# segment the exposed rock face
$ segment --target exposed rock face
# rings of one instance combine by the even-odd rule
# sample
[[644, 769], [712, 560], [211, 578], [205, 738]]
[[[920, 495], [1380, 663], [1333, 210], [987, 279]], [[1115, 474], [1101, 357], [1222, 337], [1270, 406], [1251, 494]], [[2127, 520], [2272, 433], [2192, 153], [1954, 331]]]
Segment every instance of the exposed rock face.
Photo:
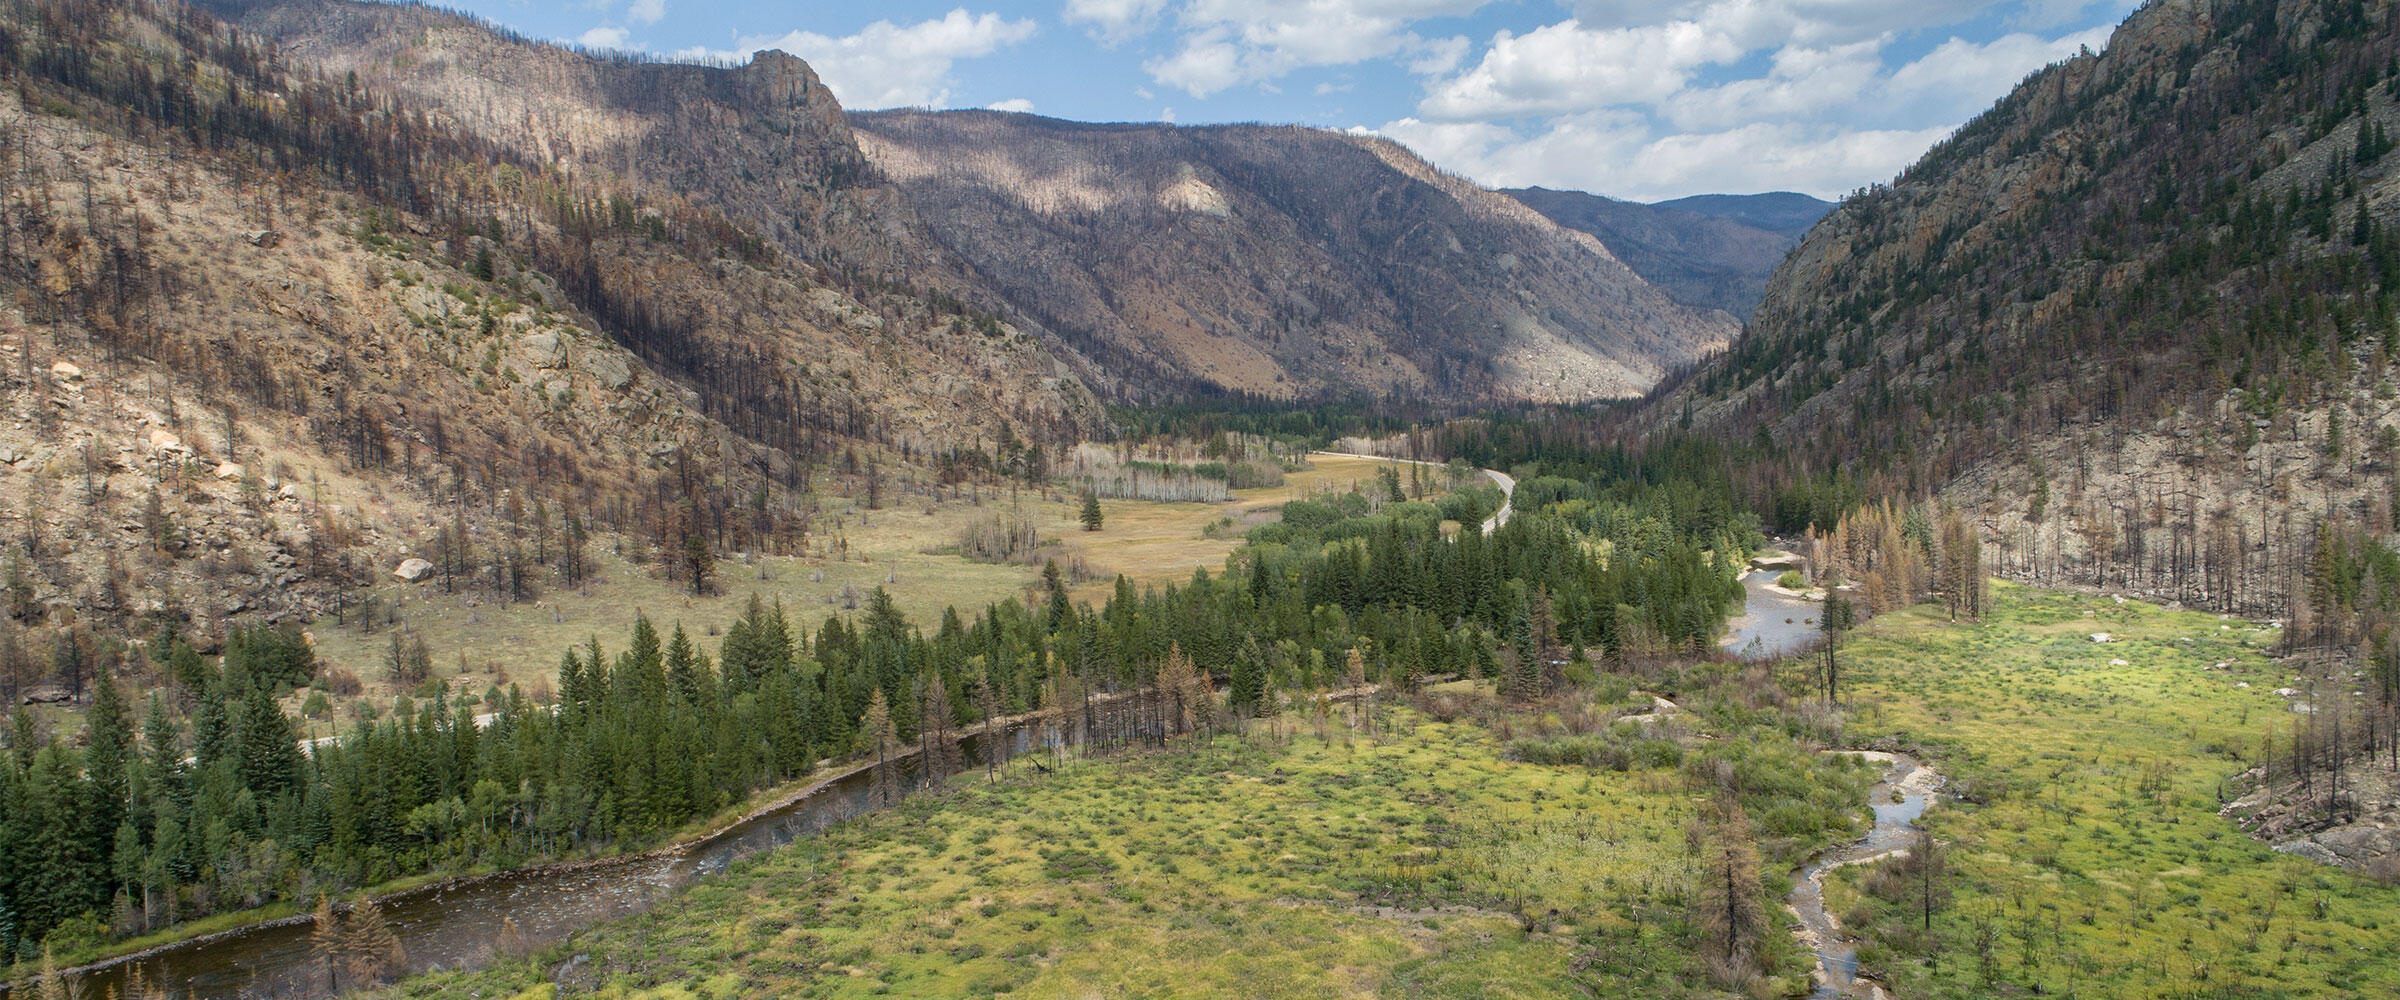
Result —
[[852, 114], [852, 127], [873, 164], [913, 199], [928, 227], [1005, 299], [1087, 355], [1157, 384], [1188, 383], [1273, 396], [1360, 391], [1489, 399], [1575, 400], [1639, 393], [1667, 369], [1723, 344], [1735, 327], [1728, 317], [1681, 306], [1585, 235], [1563, 229], [1506, 198], [1440, 174], [1403, 149], [1381, 140], [1294, 127], [1093, 125], [1004, 113], [896, 111]]
[[392, 575], [402, 581], [412, 583], [421, 581], [431, 574], [435, 567], [432, 563], [424, 559], [412, 557], [401, 562], [394, 570]]
[[1788, 193], [1741, 196], [1699, 196], [1649, 206], [1575, 191], [1557, 191], [1537, 187], [1503, 191], [1560, 225], [1591, 234], [1637, 272], [1688, 307], [1723, 311], [1745, 320], [1761, 299], [1768, 278], [1805, 232], [1833, 208], [1832, 204], [1804, 195]]

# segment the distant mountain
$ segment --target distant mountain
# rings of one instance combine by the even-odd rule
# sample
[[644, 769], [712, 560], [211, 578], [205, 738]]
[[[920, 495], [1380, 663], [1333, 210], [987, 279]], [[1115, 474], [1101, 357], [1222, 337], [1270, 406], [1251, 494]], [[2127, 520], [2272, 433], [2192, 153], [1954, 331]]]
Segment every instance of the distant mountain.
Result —
[[1774, 275], [1745, 335], [1728, 351], [1653, 398], [1642, 419], [1770, 440], [1839, 489], [1935, 491], [1985, 516], [2006, 568], [2057, 575], [2063, 563], [2092, 579], [2229, 605], [2280, 597], [2307, 544], [2295, 527], [2323, 515], [2389, 529], [2400, 426], [2389, 379], [2400, 304], [2400, 102], [2400, 22], [2390, 7], [2327, 0], [2155, 0], [2129, 17], [2105, 47], [2041, 70], [1889, 183], [1847, 200], [1813, 229]]
[[1834, 203], [1796, 192], [1773, 192], [1750, 195], [1705, 194], [1654, 203], [1648, 206], [1659, 210], [1683, 212], [1731, 221], [1798, 239], [1835, 207]]
[[1558, 226], [1510, 199], [1442, 174], [1385, 140], [1296, 127], [1087, 124], [984, 111], [852, 113], [849, 120], [870, 163], [908, 195], [928, 229], [1002, 300], [1129, 383], [1241, 391], [1278, 397], [1357, 393], [1463, 400], [1571, 401], [1639, 394], [1669, 369], [1720, 347], [1737, 328], [1730, 318], [1681, 305], [1588, 236]]
[[1763, 295], [1767, 278], [1807, 229], [1832, 208], [1832, 204], [1802, 194], [1704, 195], [1648, 205], [1577, 192], [1536, 187], [1503, 191], [1557, 223], [1593, 235], [1644, 278], [1662, 287], [1680, 303], [1693, 308], [1722, 311], [1745, 320]]

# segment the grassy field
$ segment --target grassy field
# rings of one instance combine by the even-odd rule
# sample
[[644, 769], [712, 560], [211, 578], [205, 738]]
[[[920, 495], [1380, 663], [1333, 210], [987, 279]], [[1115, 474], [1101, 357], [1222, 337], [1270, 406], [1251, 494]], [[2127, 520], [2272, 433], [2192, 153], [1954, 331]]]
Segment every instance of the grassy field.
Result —
[[[1374, 486], [1378, 460], [1319, 456], [1311, 469], [1290, 474], [1285, 486], [1239, 491], [1231, 502], [1216, 504], [1104, 501], [1104, 530], [1081, 531], [1073, 497], [987, 491], [979, 502], [898, 505], [882, 510], [843, 510], [827, 523], [806, 556], [725, 558], [718, 563], [719, 594], [702, 598], [617, 553], [607, 540], [591, 544], [594, 579], [580, 590], [546, 586], [535, 601], [511, 605], [493, 601], [488, 594], [445, 594], [433, 583], [406, 584], [387, 577], [372, 590], [378, 603], [397, 612], [409, 636], [424, 638], [440, 675], [457, 691], [480, 694], [487, 686], [551, 681], [562, 650], [596, 635], [604, 644], [623, 636], [636, 609], [666, 627], [680, 621], [705, 642], [736, 617], [752, 595], [782, 604], [794, 621], [813, 631], [827, 616], [855, 616], [850, 597], [885, 586], [905, 615], [929, 629], [953, 605], [967, 618], [984, 605], [1014, 597], [1038, 599], [1039, 566], [978, 563], [945, 552], [972, 521], [1021, 515], [1058, 546], [1066, 562], [1080, 557], [1090, 577], [1073, 591], [1078, 601], [1105, 602], [1117, 572], [1141, 586], [1183, 582], [1201, 567], [1217, 572], [1251, 525], [1274, 520], [1282, 503], [1322, 490]], [[358, 675], [378, 698], [396, 694], [381, 684], [391, 637], [387, 627], [364, 632], [353, 618], [347, 625], [324, 618], [310, 627], [320, 659]], [[310, 719], [310, 735], [325, 735], [329, 722]]]
[[[1282, 504], [1323, 492], [1378, 489], [1378, 469], [1388, 463], [1374, 458], [1314, 455], [1308, 469], [1287, 474], [1285, 485], [1234, 491], [1231, 502], [1175, 504], [1103, 500], [1104, 531], [1082, 534], [1072, 520], [1075, 511], [1062, 507], [1055, 531], [1080, 549], [1090, 563], [1105, 576], [1076, 589], [1076, 598], [1098, 603], [1105, 598], [1115, 574], [1122, 573], [1138, 587], [1183, 583], [1199, 568], [1218, 573], [1251, 526], [1276, 520]], [[1430, 499], [1449, 492], [1438, 470], [1428, 469], [1425, 496]]]
[[2271, 729], [2288, 738], [2291, 713], [2273, 690], [2293, 681], [2287, 669], [2263, 656], [2276, 633], [2242, 622], [2095, 597], [1998, 586], [1998, 611], [1980, 626], [1951, 626], [1929, 607], [1883, 617], [1860, 631], [1848, 654], [1856, 705], [1850, 734], [1922, 746], [1971, 801], [1933, 809], [1926, 821], [1946, 845], [1951, 901], [1922, 932], [1908, 904], [1863, 893], [1867, 872], [1846, 870], [1829, 885], [1829, 904], [1851, 924], [1871, 928], [1860, 958], [1905, 996], [2334, 997], [2400, 995], [2400, 890], [2273, 852], [2216, 815], [2229, 779], [2245, 768]]
[[590, 955], [568, 978], [578, 995], [627, 998], [814, 997], [1436, 997], [1725, 996], [1699, 968], [1685, 903], [1694, 875], [1685, 833], [1697, 807], [1682, 768], [1620, 771], [1504, 761], [1488, 729], [1395, 709], [1381, 734], [1353, 739], [1337, 717], [1325, 739], [1290, 721], [1280, 738], [1254, 733], [988, 784], [972, 774], [948, 789], [739, 865], [655, 911], [603, 926], [537, 958], [409, 980], [391, 996], [547, 996], [549, 972], [572, 953]]

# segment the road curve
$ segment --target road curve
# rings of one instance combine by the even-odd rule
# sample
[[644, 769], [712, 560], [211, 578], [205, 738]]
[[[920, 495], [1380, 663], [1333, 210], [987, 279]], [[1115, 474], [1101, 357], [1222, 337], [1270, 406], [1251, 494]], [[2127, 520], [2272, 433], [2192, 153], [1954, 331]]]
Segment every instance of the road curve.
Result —
[[[1495, 482], [1503, 491], [1503, 503], [1496, 513], [1482, 523], [1481, 531], [1488, 536], [1507, 522], [1513, 512], [1513, 492], [1516, 482], [1512, 476], [1495, 470], [1485, 469], [1480, 471]], [[1444, 463], [1317, 449], [1310, 454], [1337, 457], [1357, 458], [1401, 464], [1408, 464], [1438, 468], [1448, 468]]]

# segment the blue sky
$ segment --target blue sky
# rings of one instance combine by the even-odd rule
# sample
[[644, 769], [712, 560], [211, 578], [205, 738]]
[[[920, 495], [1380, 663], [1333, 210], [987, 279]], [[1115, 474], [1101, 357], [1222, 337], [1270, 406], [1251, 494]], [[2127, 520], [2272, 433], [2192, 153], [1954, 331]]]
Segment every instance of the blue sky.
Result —
[[2110, 29], [2136, 5], [2128, 0], [1094, 0], [884, 0], [878, 3], [779, 3], [756, 0], [453, 0], [449, 3], [532, 36], [670, 57], [744, 60], [757, 48], [782, 48], [811, 62], [847, 107], [1003, 108], [1078, 120], [1261, 121], [1372, 131], [1402, 141], [1440, 167], [1493, 186], [1546, 185], [1648, 201], [1699, 193], [1796, 190], [1831, 198], [1893, 175], [2036, 68], [2105, 43]]

